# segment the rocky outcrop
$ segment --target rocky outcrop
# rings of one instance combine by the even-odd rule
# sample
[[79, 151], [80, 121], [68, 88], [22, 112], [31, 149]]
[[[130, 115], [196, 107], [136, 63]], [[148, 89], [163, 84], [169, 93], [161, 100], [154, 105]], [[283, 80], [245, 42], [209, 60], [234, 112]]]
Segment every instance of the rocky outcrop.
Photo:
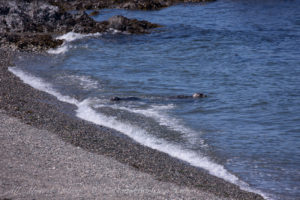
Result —
[[165, 0], [130, 0], [132, 1], [127, 1], [123, 2], [116, 6], [119, 8], [135, 10], [157, 10], [162, 8], [167, 7], [173, 4], [174, 2], [175, 1]]
[[65, 10], [83, 10], [100, 9], [107, 8], [111, 7], [114, 3], [114, 0], [48, 0], [49, 3], [53, 5], [57, 6]]
[[103, 32], [105, 27], [102, 26], [102, 24], [95, 21], [91, 18], [83, 11], [72, 14], [63, 10], [56, 6], [51, 5], [45, 1], [33, 1], [29, 2], [25, 1], [17, 1], [12, 0], [7, 2], [6, 5], [0, 3], [0, 32], [23, 33], [27, 32], [34, 33], [64, 33], [72, 31], [80, 33], [84, 33]]
[[135, 33], [135, 34], [142, 33], [147, 33], [149, 29], [157, 27], [158, 25], [143, 21], [139, 21], [135, 19], [130, 19], [120, 16], [113, 17], [107, 21], [99, 22], [95, 21], [83, 11], [72, 13], [66, 11], [60, 7], [50, 4], [45, 0], [14, 0], [8, 1], [0, 0], [0, 27], [1, 41], [0, 46], [7, 46], [24, 50], [32, 49], [33, 50], [43, 50], [49, 48], [53, 48], [61, 44], [61, 41], [53, 39], [52, 35], [62, 34], [72, 31], [78, 33], [94, 33], [98, 32], [101, 33], [106, 32], [112, 29], [122, 32]]
[[0, 32], [0, 42], [2, 46], [10, 47], [10, 48], [14, 50], [35, 51], [42, 51], [46, 50], [50, 48], [54, 48], [62, 44], [64, 42], [61, 40], [51, 38], [53, 37], [49, 34], [16, 34], [14, 33], [10, 34], [6, 33], [2, 34]]
[[[107, 21], [99, 22], [95, 21], [82, 10], [89, 9], [117, 8], [147, 10], [154, 10], [166, 7], [181, 2], [206, 2], [215, 0], [9, 0], [0, 0], [0, 47], [6, 46], [23, 50], [44, 50], [48, 48], [53, 48], [61, 44], [61, 41], [52, 38], [52, 35], [62, 34], [72, 31], [78, 33], [100, 33], [107, 32], [113, 29], [117, 31], [137, 34], [144, 33], [148, 33], [150, 29], [158, 27], [158, 25], [145, 21], [141, 21], [134, 19], [129, 19], [122, 16], [114, 16]], [[68, 10], [81, 10], [77, 12], [68, 12]]]
[[0, 13], [0, 20], [1, 24], [0, 28], [0, 32], [12, 32], [16, 33], [31, 32], [57, 32], [61, 31], [66, 30], [67, 26], [62, 22], [63, 20], [71, 23], [74, 22], [71, 15], [65, 12], [61, 12], [59, 8], [51, 5], [43, 1], [36, 1], [32, 2], [22, 1], [12, 1], [3, 2], [2, 0], [0, 7], [5, 11]]
[[216, 0], [126, 0], [126, 1], [121, 3], [116, 6], [118, 8], [134, 10], [156, 10], [171, 6], [179, 3], [195, 3], [212, 2]]
[[201, 2], [211, 2], [216, 0], [48, 0], [51, 4], [56, 5], [64, 9], [69, 10], [82, 10], [93, 9], [114, 8], [121, 8], [125, 9], [142, 10], [156, 10], [173, 5], [179, 3], [185, 3], [194, 2], [192, 3]]

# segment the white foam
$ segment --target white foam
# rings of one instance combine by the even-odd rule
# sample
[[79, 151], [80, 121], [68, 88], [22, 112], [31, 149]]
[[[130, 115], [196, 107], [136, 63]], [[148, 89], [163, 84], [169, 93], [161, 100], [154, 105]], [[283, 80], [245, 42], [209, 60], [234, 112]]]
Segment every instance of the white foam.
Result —
[[[92, 104], [90, 99], [86, 99], [78, 104], [77, 117], [92, 122], [96, 124], [105, 126], [116, 130], [127, 135], [128, 136], [139, 143], [156, 150], [166, 153], [171, 156], [187, 162], [193, 166], [202, 168], [208, 171], [210, 174], [223, 179], [231, 183], [238, 185], [242, 189], [247, 191], [256, 193], [262, 195], [266, 199], [272, 199], [267, 195], [258, 190], [250, 188], [248, 184], [242, 181], [237, 177], [226, 170], [223, 166], [213, 162], [209, 158], [202, 155], [200, 153], [184, 149], [178, 145], [169, 143], [162, 139], [159, 139], [151, 135], [151, 136], [144, 130], [139, 127], [126, 123], [119, 121], [113, 117], [109, 117], [95, 111], [90, 105]], [[169, 125], [169, 121], [165, 124]], [[147, 111], [145, 115], [149, 114]], [[175, 128], [172, 124], [173, 128]], [[181, 126], [178, 127], [182, 128]]]
[[146, 146], [168, 154], [173, 157], [180, 159], [189, 163], [194, 166], [202, 168], [206, 170], [211, 174], [218, 177], [222, 178], [227, 181], [234, 184], [238, 185], [242, 189], [248, 191], [257, 193], [261, 195], [266, 199], [270, 199], [270, 197], [264, 194], [258, 190], [255, 190], [249, 187], [248, 184], [242, 181], [237, 177], [226, 170], [223, 166], [213, 162], [207, 157], [195, 152], [184, 149], [178, 145], [169, 143], [162, 139], [159, 139], [151, 135], [151, 136], [144, 130], [136, 126], [126, 123], [119, 121], [113, 117], [109, 117], [95, 111], [91, 106], [93, 100], [87, 99], [81, 102], [80, 102], [73, 98], [63, 95], [58, 92], [49, 84], [45, 82], [41, 79], [33, 76], [19, 69], [15, 68], [9, 68], [9, 71], [17, 76], [26, 83], [39, 90], [44, 91], [55, 96], [58, 100], [76, 105], [78, 107], [76, 111], [78, 117], [85, 120], [114, 129], [125, 134], [134, 140]]
[[69, 32], [65, 34], [57, 37], [56, 39], [58, 39], [63, 40], [67, 42], [71, 42], [75, 40], [81, 39], [86, 37], [97, 36], [101, 36], [101, 34], [100, 33], [86, 34], [82, 34], [73, 32]]
[[65, 44], [63, 44], [63, 45], [57, 48], [53, 49], [49, 49], [47, 52], [47, 53], [52, 54], [62, 54], [66, 53], [69, 49], [70, 48], [69, 45]]
[[72, 104], [78, 105], [79, 102], [75, 99], [68, 96], [62, 95], [60, 93], [53, 89], [52, 85], [48, 83], [47, 83], [41, 79], [19, 69], [10, 67], [8, 70], [20, 78], [24, 83], [28, 84], [34, 88], [38, 90], [44, 91], [56, 97], [58, 100]]
[[238, 179], [239, 178], [229, 172], [221, 165], [217, 164], [213, 162], [208, 158], [195, 152], [184, 149], [178, 145], [169, 143], [162, 139], [159, 139], [151, 135], [151, 136], [144, 130], [138, 127], [119, 121], [113, 117], [108, 117], [100, 113], [98, 113], [90, 107], [91, 100], [87, 99], [79, 103], [77, 112], [77, 116], [88, 121], [114, 129], [125, 134], [134, 140], [144, 145], [168, 154], [173, 157], [183, 160], [189, 163], [194, 166], [202, 168], [206, 170], [211, 174], [218, 177], [222, 178], [232, 183], [242, 186], [246, 188], [247, 184]]
[[116, 29], [110, 28], [109, 27], [109, 31], [113, 34], [117, 34], [123, 32], [121, 31]]
[[72, 32], [70, 32], [63, 35], [56, 37], [56, 39], [64, 40], [63, 44], [59, 47], [54, 49], [51, 49], [47, 51], [50, 54], [63, 54], [67, 52], [72, 46], [71, 47], [70, 42], [87, 37], [95, 36], [99, 36], [103, 35], [99, 33], [87, 34], [83, 34]]
[[88, 76], [82, 75], [65, 75], [67, 76], [62, 76], [58, 78], [61, 79], [66, 79], [70, 80], [71, 84], [78, 84], [81, 88], [86, 90], [95, 89], [99, 88], [99, 85], [97, 81], [92, 79]]
[[[197, 132], [191, 129], [184, 126], [180, 120], [170, 116], [167, 113], [167, 111], [172, 109], [175, 107], [174, 104], [169, 104], [167, 105], [153, 105], [149, 108], [145, 109], [129, 108], [128, 107], [113, 105], [109, 107], [111, 107], [117, 109], [126, 110], [126, 111], [144, 115], [145, 116], [153, 119], [159, 123], [159, 124], [168, 128], [171, 130], [176, 131], [180, 131], [180, 132], [185, 134], [185, 136], [191, 144], [195, 144], [196, 141], [199, 145], [199, 141], [203, 146], [204, 148], [205, 144], [204, 141], [199, 139], [198, 135], [202, 133], [201, 132]], [[101, 107], [104, 106], [108, 106], [106, 105], [101, 105]], [[194, 139], [197, 138], [196, 140]]]
[[80, 39], [84, 37], [84, 35], [82, 34], [72, 32], [68, 32], [70, 33], [67, 33], [63, 35], [57, 37], [56, 39], [65, 40], [66, 42], [70, 42], [75, 40]]
[[98, 88], [98, 82], [89, 78], [90, 77], [84, 76], [73, 76], [73, 78], [75, 78], [84, 89], [94, 89]]

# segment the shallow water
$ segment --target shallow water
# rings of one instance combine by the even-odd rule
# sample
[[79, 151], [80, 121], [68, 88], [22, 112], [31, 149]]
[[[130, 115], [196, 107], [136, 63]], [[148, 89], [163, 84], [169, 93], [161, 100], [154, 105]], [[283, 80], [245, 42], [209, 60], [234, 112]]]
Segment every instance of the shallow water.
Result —
[[[245, 182], [253, 189], [258, 190], [270, 198], [279, 199], [297, 199], [300, 195], [300, 28], [300, 3], [296, 1], [224, 1], [207, 4], [184, 4], [157, 11], [146, 11], [104, 10], [95, 19], [100, 21], [117, 14], [161, 24], [164, 26], [144, 35], [112, 34], [95, 35], [71, 41], [71, 34], [64, 36], [70, 39], [61, 49], [60, 53], [32, 58], [31, 63], [21, 58], [16, 68], [31, 74], [17, 74], [21, 76], [32, 76], [28, 83], [42, 86], [38, 89], [49, 91], [65, 101], [78, 105], [77, 116], [98, 123], [117, 129], [141, 143], [187, 161], [196, 166], [204, 168], [211, 173], [249, 189]], [[178, 95], [192, 95], [195, 91], [207, 94], [208, 98], [198, 99], [173, 99], [168, 97]], [[112, 102], [108, 100], [113, 96], [126, 97], [134, 96], [140, 99], [136, 101]]]

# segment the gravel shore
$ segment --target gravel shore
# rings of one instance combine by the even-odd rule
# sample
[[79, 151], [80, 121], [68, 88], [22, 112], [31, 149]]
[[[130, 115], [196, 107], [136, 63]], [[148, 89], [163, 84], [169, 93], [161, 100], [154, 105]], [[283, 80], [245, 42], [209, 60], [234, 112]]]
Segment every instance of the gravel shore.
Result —
[[78, 119], [72, 115], [75, 106], [60, 102], [53, 96], [36, 90], [25, 84], [7, 70], [7, 66], [12, 65], [12, 59], [16, 53], [1, 49], [0, 54], [0, 95], [1, 151], [1, 183], [0, 198], [19, 198], [64, 199], [83, 198], [94, 199], [102, 196], [106, 199], [154, 199], [218, 199], [263, 199], [260, 195], [244, 191], [237, 186], [209, 174], [205, 171], [187, 164], [164, 153], [146, 147], [135, 142], [116, 131]]
[[214, 195], [192, 188], [177, 185], [170, 183], [158, 181], [148, 174], [140, 172], [127, 165], [120, 163], [109, 157], [88, 152], [65, 142], [49, 131], [38, 129], [20, 122], [18, 119], [7, 116], [4, 112], [0, 110], [0, 148], [1, 152], [0, 175], [1, 183], [0, 194], [0, 198], [23, 199], [99, 199], [205, 199], [210, 200], [221, 199]]

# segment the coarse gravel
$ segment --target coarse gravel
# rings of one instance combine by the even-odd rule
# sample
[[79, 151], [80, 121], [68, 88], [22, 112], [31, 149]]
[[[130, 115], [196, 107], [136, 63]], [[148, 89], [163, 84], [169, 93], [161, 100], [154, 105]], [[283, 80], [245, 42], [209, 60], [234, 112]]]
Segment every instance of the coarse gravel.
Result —
[[0, 149], [1, 153], [0, 158], [0, 178], [1, 182], [0, 193], [0, 198], [17, 199], [193, 199], [214, 200], [221, 199], [212, 194], [195, 189], [155, 180], [151, 175], [140, 172], [127, 165], [121, 163], [111, 158], [101, 155], [89, 152], [62, 141], [58, 136], [46, 130], [38, 129], [23, 123], [18, 119], [10, 117], [0, 110]]

